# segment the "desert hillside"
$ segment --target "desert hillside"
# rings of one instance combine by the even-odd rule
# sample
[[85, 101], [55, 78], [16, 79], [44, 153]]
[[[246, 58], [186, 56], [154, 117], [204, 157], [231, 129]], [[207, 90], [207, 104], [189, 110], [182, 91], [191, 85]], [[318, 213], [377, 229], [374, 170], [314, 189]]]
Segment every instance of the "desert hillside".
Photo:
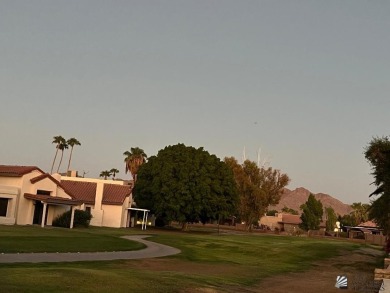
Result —
[[[269, 210], [274, 210], [281, 211], [282, 208], [286, 206], [287, 207], [295, 210], [301, 213], [300, 208], [301, 205], [306, 202], [309, 196], [310, 191], [304, 188], [300, 187], [293, 190], [286, 189], [280, 200], [279, 204], [274, 206], [270, 206]], [[332, 207], [337, 214], [342, 216], [351, 212], [352, 208], [347, 204], [345, 204], [339, 200], [327, 194], [320, 193], [316, 194], [313, 193], [316, 199], [321, 201], [324, 207]]]

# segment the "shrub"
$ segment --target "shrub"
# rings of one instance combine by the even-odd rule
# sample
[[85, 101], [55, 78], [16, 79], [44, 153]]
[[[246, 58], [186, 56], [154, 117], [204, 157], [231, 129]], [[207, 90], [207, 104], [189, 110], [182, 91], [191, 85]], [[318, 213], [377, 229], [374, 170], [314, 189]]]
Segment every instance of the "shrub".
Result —
[[[92, 216], [89, 212], [81, 210], [75, 210], [74, 218], [74, 222], [73, 226], [76, 227], [88, 227]], [[57, 216], [53, 221], [52, 225], [54, 226], [68, 228], [70, 227], [71, 215], [71, 211], [67, 211], [61, 215]]]

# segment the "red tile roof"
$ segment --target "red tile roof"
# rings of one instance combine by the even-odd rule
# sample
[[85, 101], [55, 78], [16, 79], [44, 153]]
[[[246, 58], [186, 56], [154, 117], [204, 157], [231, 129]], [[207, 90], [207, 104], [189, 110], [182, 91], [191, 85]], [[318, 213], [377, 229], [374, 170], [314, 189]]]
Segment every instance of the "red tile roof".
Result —
[[282, 221], [285, 224], [300, 224], [302, 222], [299, 215], [285, 214], [283, 214], [281, 223]]
[[34, 184], [35, 183], [47, 178], [53, 182], [59, 187], [63, 189], [72, 199], [74, 199], [76, 198], [72, 192], [72, 191], [68, 189], [64, 186], [57, 180], [49, 174], [47, 173], [45, 173], [31, 179], [30, 178], [30, 182]]
[[35, 166], [18, 166], [4, 165], [0, 165], [0, 176], [7, 177], [20, 177], [31, 172], [35, 170], [37, 170], [42, 173], [44, 173], [42, 170]]
[[96, 190], [96, 183], [89, 182], [85, 182], [66, 180], [62, 180], [61, 185], [64, 187], [65, 191], [69, 191], [74, 197], [75, 199], [80, 200], [86, 203], [87, 204], [94, 204], [95, 202]]
[[[95, 204], [96, 190], [97, 183], [89, 182], [66, 180], [62, 180], [61, 184], [64, 187], [65, 191], [69, 191], [75, 198], [84, 202], [87, 204]], [[128, 197], [131, 193], [131, 187], [128, 185], [121, 185], [105, 183], [104, 186], [103, 193], [102, 204], [113, 205], [122, 205], [126, 197]]]
[[363, 227], [376, 228], [378, 227], [376, 223], [373, 221], [366, 221], [366, 222], [359, 224], [358, 227]]
[[104, 186], [102, 204], [115, 205], [122, 205], [126, 197], [130, 195], [131, 191], [131, 187], [128, 185], [105, 184], [104, 184]]

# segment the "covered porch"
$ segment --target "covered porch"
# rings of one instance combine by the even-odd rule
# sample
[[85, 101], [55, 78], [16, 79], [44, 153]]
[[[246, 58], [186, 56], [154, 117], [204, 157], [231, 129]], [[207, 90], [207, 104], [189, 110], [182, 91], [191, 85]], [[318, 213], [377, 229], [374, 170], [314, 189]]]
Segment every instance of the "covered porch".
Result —
[[27, 199], [35, 201], [35, 204], [33, 218], [33, 224], [40, 224], [42, 228], [45, 227], [46, 221], [48, 216], [48, 212], [49, 206], [57, 207], [64, 207], [64, 209], [70, 208], [71, 212], [71, 216], [70, 229], [72, 229], [74, 224], [74, 215], [76, 207], [81, 205], [83, 203], [76, 200], [59, 197], [55, 197], [47, 195], [33, 194], [25, 193], [24, 196]]

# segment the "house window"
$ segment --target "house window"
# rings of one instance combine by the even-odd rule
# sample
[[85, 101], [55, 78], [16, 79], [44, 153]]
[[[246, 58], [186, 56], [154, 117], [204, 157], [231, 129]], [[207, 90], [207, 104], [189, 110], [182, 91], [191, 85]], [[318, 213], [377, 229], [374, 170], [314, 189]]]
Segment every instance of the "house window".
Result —
[[7, 215], [8, 201], [10, 200], [7, 198], [0, 198], [0, 217], [6, 217]]
[[50, 196], [51, 192], [52, 191], [42, 190], [37, 190], [37, 194], [40, 195], [46, 195]]

